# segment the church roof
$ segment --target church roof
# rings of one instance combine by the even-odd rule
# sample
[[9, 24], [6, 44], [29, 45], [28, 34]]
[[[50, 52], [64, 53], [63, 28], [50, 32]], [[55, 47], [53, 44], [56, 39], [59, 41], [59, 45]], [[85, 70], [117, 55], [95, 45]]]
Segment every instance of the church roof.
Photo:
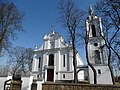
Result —
[[46, 40], [51, 39], [55, 38], [54, 39], [62, 36], [57, 32], [53, 31], [45, 35], [43, 39]]
[[[57, 42], [57, 45], [55, 45], [55, 48], [65, 48], [65, 47], [68, 47], [68, 45], [64, 39], [59, 33], [53, 30], [52, 32], [46, 34], [43, 39], [44, 41], [48, 41], [48, 43], [43, 43], [42, 46], [39, 48], [35, 45], [35, 51], [38, 51], [38, 50], [47, 50], [47, 49], [51, 49], [51, 47], [47, 45], [51, 45], [49, 43], [51, 43], [51, 42], [55, 42], [55, 40], [58, 40], [59, 39], [59, 45], [58, 45], [58, 42]], [[48, 46], [46, 47], [46, 45]], [[60, 46], [59, 46], [60, 45]]]

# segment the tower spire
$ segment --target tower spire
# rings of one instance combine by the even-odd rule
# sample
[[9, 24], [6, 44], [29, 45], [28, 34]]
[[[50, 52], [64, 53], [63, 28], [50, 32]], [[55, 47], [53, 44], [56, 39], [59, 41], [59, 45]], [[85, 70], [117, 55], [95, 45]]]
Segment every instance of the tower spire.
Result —
[[89, 7], [89, 15], [92, 15], [94, 12], [91, 5]]

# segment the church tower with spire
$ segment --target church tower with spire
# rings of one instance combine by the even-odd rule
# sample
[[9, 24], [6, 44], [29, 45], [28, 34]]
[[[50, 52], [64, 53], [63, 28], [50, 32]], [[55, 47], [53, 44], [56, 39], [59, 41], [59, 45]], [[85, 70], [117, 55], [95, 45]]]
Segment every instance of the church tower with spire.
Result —
[[[106, 48], [104, 39], [102, 38], [103, 34], [101, 20], [101, 18], [95, 15], [93, 10], [91, 6], [89, 8], [89, 15], [86, 20], [86, 26], [88, 41], [87, 49], [88, 53], [88, 57], [89, 61], [95, 69], [97, 74], [97, 84], [113, 84], [112, 80], [111, 73], [108, 66], [108, 58]], [[94, 84], [94, 74], [92, 69], [89, 65], [89, 79], [91, 84]]]

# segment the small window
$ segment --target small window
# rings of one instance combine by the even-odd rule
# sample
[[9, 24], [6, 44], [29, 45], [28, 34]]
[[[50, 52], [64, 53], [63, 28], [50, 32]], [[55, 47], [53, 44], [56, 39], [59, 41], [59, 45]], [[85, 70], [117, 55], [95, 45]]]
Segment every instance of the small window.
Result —
[[99, 68], [98, 70], [98, 74], [101, 74], [101, 70]]
[[38, 73], [37, 78], [40, 78], [40, 75]]
[[65, 78], [65, 74], [63, 74], [63, 78]]
[[65, 55], [63, 55], [63, 67], [65, 67]]
[[55, 74], [58, 75], [58, 73]]
[[38, 68], [40, 68], [41, 64], [41, 57], [39, 57], [39, 63]]

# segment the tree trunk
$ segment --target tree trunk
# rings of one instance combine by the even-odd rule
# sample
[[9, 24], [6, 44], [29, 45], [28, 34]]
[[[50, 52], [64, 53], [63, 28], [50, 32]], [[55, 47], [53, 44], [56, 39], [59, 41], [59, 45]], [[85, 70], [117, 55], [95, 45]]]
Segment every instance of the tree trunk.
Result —
[[108, 67], [109, 67], [112, 79], [113, 85], [115, 85], [114, 75], [113, 74], [113, 70], [112, 70], [110, 62], [111, 52], [110, 48], [108, 48], [109, 53], [108, 58]]
[[5, 29], [2, 34], [0, 40], [0, 55], [2, 51], [2, 47], [4, 40], [6, 33], [7, 29]]
[[111, 74], [113, 85], [115, 85], [115, 81], [113, 71], [111, 67], [112, 66], [108, 64]]
[[74, 43], [74, 40], [72, 44], [73, 44], [73, 61], [74, 73], [74, 83], [77, 83], [78, 81], [77, 73], [76, 62], [76, 51]]
[[88, 43], [86, 41], [86, 48], [85, 46], [86, 52], [86, 57], [88, 64], [91, 68], [93, 70], [94, 76], [94, 84], [97, 84], [97, 73], [95, 69], [91, 63], [89, 62], [88, 53], [88, 48], [87, 47]]

